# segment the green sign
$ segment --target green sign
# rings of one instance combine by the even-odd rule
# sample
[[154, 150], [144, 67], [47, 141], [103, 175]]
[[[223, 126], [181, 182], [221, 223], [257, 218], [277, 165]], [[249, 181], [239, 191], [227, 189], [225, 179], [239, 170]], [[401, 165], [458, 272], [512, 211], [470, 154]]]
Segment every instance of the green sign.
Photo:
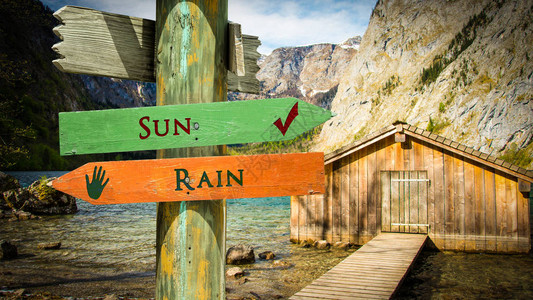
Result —
[[323, 123], [333, 116], [332, 112], [295, 98], [273, 99], [163, 106], [59, 113], [60, 155], [68, 155], [162, 149], [272, 141], [288, 140]]

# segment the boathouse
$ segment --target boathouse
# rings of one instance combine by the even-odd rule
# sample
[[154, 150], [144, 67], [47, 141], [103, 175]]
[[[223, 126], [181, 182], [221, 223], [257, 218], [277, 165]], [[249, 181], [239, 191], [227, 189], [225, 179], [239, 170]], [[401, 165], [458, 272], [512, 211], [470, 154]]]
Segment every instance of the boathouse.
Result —
[[533, 173], [459, 143], [408, 124], [398, 122], [325, 156], [326, 190], [325, 195], [298, 196], [291, 199], [290, 239], [296, 243], [306, 240], [326, 240], [331, 243], [340, 241], [363, 245], [382, 232], [398, 232], [427, 234], [434, 245], [441, 250], [477, 252], [524, 253], [530, 250], [530, 225], [529, 196]]

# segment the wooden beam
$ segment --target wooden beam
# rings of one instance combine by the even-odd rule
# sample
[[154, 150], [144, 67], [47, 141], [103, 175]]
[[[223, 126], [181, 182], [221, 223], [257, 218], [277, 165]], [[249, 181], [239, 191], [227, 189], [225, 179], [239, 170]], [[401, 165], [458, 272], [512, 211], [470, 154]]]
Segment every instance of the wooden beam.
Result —
[[325, 164], [328, 164], [360, 150], [370, 145], [386, 138], [391, 135], [395, 133], [394, 129], [391, 131], [385, 132], [378, 135], [372, 137], [367, 140], [363, 141], [363, 142], [353, 146], [354, 147], [338, 152], [330, 153], [325, 156]]
[[527, 181], [525, 181], [519, 178], [518, 181], [518, 188], [520, 192], [525, 193], [529, 193], [531, 190], [531, 183]]
[[523, 174], [517, 172], [496, 163], [491, 162], [485, 159], [478, 157], [476, 153], [481, 153], [475, 150], [471, 153], [464, 151], [459, 150], [452, 147], [443, 143], [443, 141], [436, 140], [430, 137], [429, 138], [419, 134], [409, 131], [404, 131], [409, 135], [421, 140], [437, 146], [441, 148], [451, 152], [462, 156], [471, 160], [493, 168], [503, 172], [510, 175], [514, 176], [527, 182], [533, 183], [533, 178]]
[[396, 132], [394, 136], [395, 138], [395, 142], [399, 142], [402, 143], [406, 141], [406, 138], [404, 133], [402, 132]]
[[238, 76], [232, 72], [228, 72], [228, 90], [238, 92], [258, 94], [260, 90], [260, 85], [259, 81], [256, 77], [256, 75], [259, 70], [259, 66], [257, 65], [257, 61], [261, 55], [257, 51], [257, 49], [261, 43], [258, 38], [259, 37], [248, 35], [242, 35], [243, 41], [245, 72], [245, 76]]
[[237, 23], [229, 22], [228, 26], [229, 38], [229, 44], [228, 42], [229, 50], [229, 57], [228, 70], [238, 76], [244, 76], [245, 74], [244, 54], [242, 34], [241, 31], [241, 25]]
[[[54, 33], [64, 40], [51, 48], [59, 54], [60, 58], [53, 61], [54, 65], [63, 72], [119, 78], [149, 82], [155, 82], [154, 62], [155, 46], [155, 22], [151, 20], [104, 12], [82, 7], [66, 6], [54, 12], [54, 16], [64, 24], [54, 28]], [[240, 35], [240, 24], [230, 23], [227, 30], [234, 33], [229, 39], [229, 48], [235, 48], [235, 60], [223, 59], [225, 61], [235, 62], [237, 74], [228, 71], [228, 89], [233, 91], [251, 93], [259, 93], [259, 82], [255, 76], [258, 70], [257, 60], [260, 56], [256, 48], [261, 44], [256, 36]], [[199, 60], [198, 53], [185, 59], [190, 62]]]
[[[183, 2], [178, 0], [157, 0], [156, 5], [156, 40], [157, 58], [155, 63], [158, 105], [219, 102], [227, 101], [227, 70], [223, 63], [227, 53], [226, 37], [227, 33], [227, 0], [200, 0]], [[167, 202], [158, 203], [157, 210], [156, 251], [156, 299], [225, 299], [225, 250], [226, 200], [212, 200], [207, 201]], [[210, 146], [206, 147], [158, 150], [157, 158], [212, 156], [225, 155], [225, 146]]]
[[142, 81], [154, 82], [154, 40], [155, 34], [153, 21], [121, 15], [103, 12], [81, 7], [65, 6], [54, 13], [55, 17], [64, 24], [54, 28], [53, 32], [64, 41], [54, 45], [52, 49], [60, 54], [60, 58], [53, 61], [54, 65], [63, 72], [114, 77]]

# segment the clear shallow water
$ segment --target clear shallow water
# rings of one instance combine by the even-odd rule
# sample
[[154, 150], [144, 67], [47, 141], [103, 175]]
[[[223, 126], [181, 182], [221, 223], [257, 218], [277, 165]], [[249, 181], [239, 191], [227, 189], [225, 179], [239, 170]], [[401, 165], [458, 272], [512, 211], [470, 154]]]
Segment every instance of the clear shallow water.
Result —
[[[18, 247], [24, 259], [9, 263], [10, 268], [18, 266], [26, 268], [48, 268], [52, 265], [72, 269], [85, 269], [88, 273], [93, 272], [115, 274], [121, 273], [136, 274], [153, 274], [155, 267], [156, 213], [156, 203], [107, 205], [95, 206], [81, 200], [77, 200], [79, 213], [73, 215], [48, 217], [20, 222], [9, 222], [1, 219], [0, 238], [13, 241]], [[290, 197], [278, 197], [276, 198], [235, 199], [227, 200], [226, 248], [242, 243], [254, 246], [255, 255], [268, 250], [275, 252], [277, 262], [282, 259], [292, 267], [274, 265], [272, 261], [257, 260], [255, 264], [243, 266], [247, 271], [248, 284], [231, 289], [246, 297], [251, 291], [280, 295], [285, 299], [336, 264], [350, 253], [346, 251], [322, 251], [301, 248], [289, 242]], [[9, 172], [18, 178], [23, 186], [27, 186], [42, 176], [53, 177], [60, 176], [67, 172]], [[42, 251], [37, 248], [38, 243], [62, 241], [61, 249], [54, 251]]]
[[[79, 199], [78, 203], [79, 213], [69, 216], [47, 217], [40, 220], [32, 220], [21, 222], [8, 222], [0, 219], [0, 238], [15, 241], [23, 257], [5, 264], [8, 268], [29, 267], [35, 269], [56, 266], [54, 271], [59, 272], [64, 266], [71, 269], [109, 274], [132, 273], [153, 275], [155, 267], [155, 247], [156, 203], [94, 206]], [[245, 266], [249, 282], [241, 285], [228, 282], [230, 293], [249, 298], [252, 292], [262, 295], [276, 295], [287, 298], [350, 254], [344, 251], [323, 251], [301, 248], [289, 242], [290, 199], [286, 198], [235, 199], [227, 201], [227, 247], [240, 243], [254, 246], [256, 254], [268, 250], [275, 252], [278, 258], [291, 264], [290, 268], [277, 267], [269, 261], [258, 261], [254, 264]], [[533, 299], [533, 255], [503, 255], [473, 254], [424, 251], [402, 286], [396, 299]], [[21, 184], [28, 185], [43, 174], [48, 177], [59, 176], [66, 172], [10, 172], [21, 180]], [[55, 251], [43, 251], [36, 249], [39, 242], [62, 241], [62, 249]], [[143, 286], [149, 296], [153, 292], [154, 286]], [[99, 286], [94, 289], [101, 295], [103, 287]], [[75, 291], [70, 290], [65, 295], [74, 295]], [[80, 296], [87, 295], [87, 291], [82, 291]], [[262, 297], [268, 299], [275, 297]]]

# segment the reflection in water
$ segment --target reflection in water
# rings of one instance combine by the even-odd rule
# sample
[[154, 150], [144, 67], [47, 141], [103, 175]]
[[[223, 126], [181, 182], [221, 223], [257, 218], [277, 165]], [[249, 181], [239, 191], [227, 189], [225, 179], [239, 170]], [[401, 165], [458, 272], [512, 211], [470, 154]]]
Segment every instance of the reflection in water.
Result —
[[[40, 268], [48, 265], [58, 269], [69, 267], [102, 273], [106, 276], [147, 276], [155, 271], [155, 244], [156, 204], [152, 203], [94, 206], [83, 201], [78, 201], [79, 213], [69, 216], [45, 217], [41, 219], [21, 222], [9, 222], [0, 219], [0, 239], [12, 240], [18, 247], [22, 258], [8, 264], [18, 267]], [[256, 257], [259, 252], [270, 250], [276, 254], [276, 258], [291, 264], [290, 268], [259, 260], [255, 264], [244, 266], [251, 281], [235, 289], [257, 292], [263, 289], [263, 294], [276, 295], [286, 298], [322, 274], [350, 253], [343, 251], [320, 251], [298, 247], [289, 243], [290, 200], [285, 198], [244, 199], [228, 200], [227, 211], [227, 248], [240, 243], [252, 245], [255, 249]], [[533, 299], [533, 255], [500, 255], [433, 252], [424, 250], [400, 290], [397, 299], [498, 299], [506, 298], [521, 299]], [[39, 243], [62, 241], [62, 249], [54, 251], [41, 251], [36, 248]], [[21, 183], [26, 186], [39, 177], [42, 172], [32, 174], [25, 172], [15, 175], [19, 178], [23, 175], [29, 175]], [[45, 174], [49, 177], [58, 176], [65, 172]], [[151, 294], [154, 288], [146, 286], [147, 294]], [[255, 281], [253, 288], [246, 290]]]
[[[78, 200], [79, 211], [76, 215], [47, 217], [41, 219], [21, 222], [9, 222], [1, 219], [0, 239], [8, 239], [16, 244], [24, 258], [16, 261], [17, 266], [32, 268], [54, 268], [84, 269], [88, 272], [95, 272], [105, 277], [117, 274], [154, 274], [155, 261], [156, 203], [107, 205], [97, 206]], [[290, 243], [289, 238], [290, 197], [279, 198], [237, 199], [227, 200], [227, 248], [240, 243], [254, 246], [255, 255], [268, 250], [275, 252], [277, 262], [282, 259], [287, 265], [274, 265], [272, 261], [257, 260], [255, 264], [243, 266], [247, 271], [249, 280], [256, 283], [264, 282], [253, 287], [257, 293], [264, 287], [266, 293], [277, 293], [285, 297], [292, 294], [336, 264], [350, 253], [345, 251], [321, 251], [301, 248]], [[25, 187], [41, 176], [44, 172], [18, 172], [14, 174]], [[36, 248], [39, 243], [61, 241], [62, 245], [61, 249], [54, 251], [43, 251]], [[66, 172], [45, 172], [47, 177], [60, 176]]]

